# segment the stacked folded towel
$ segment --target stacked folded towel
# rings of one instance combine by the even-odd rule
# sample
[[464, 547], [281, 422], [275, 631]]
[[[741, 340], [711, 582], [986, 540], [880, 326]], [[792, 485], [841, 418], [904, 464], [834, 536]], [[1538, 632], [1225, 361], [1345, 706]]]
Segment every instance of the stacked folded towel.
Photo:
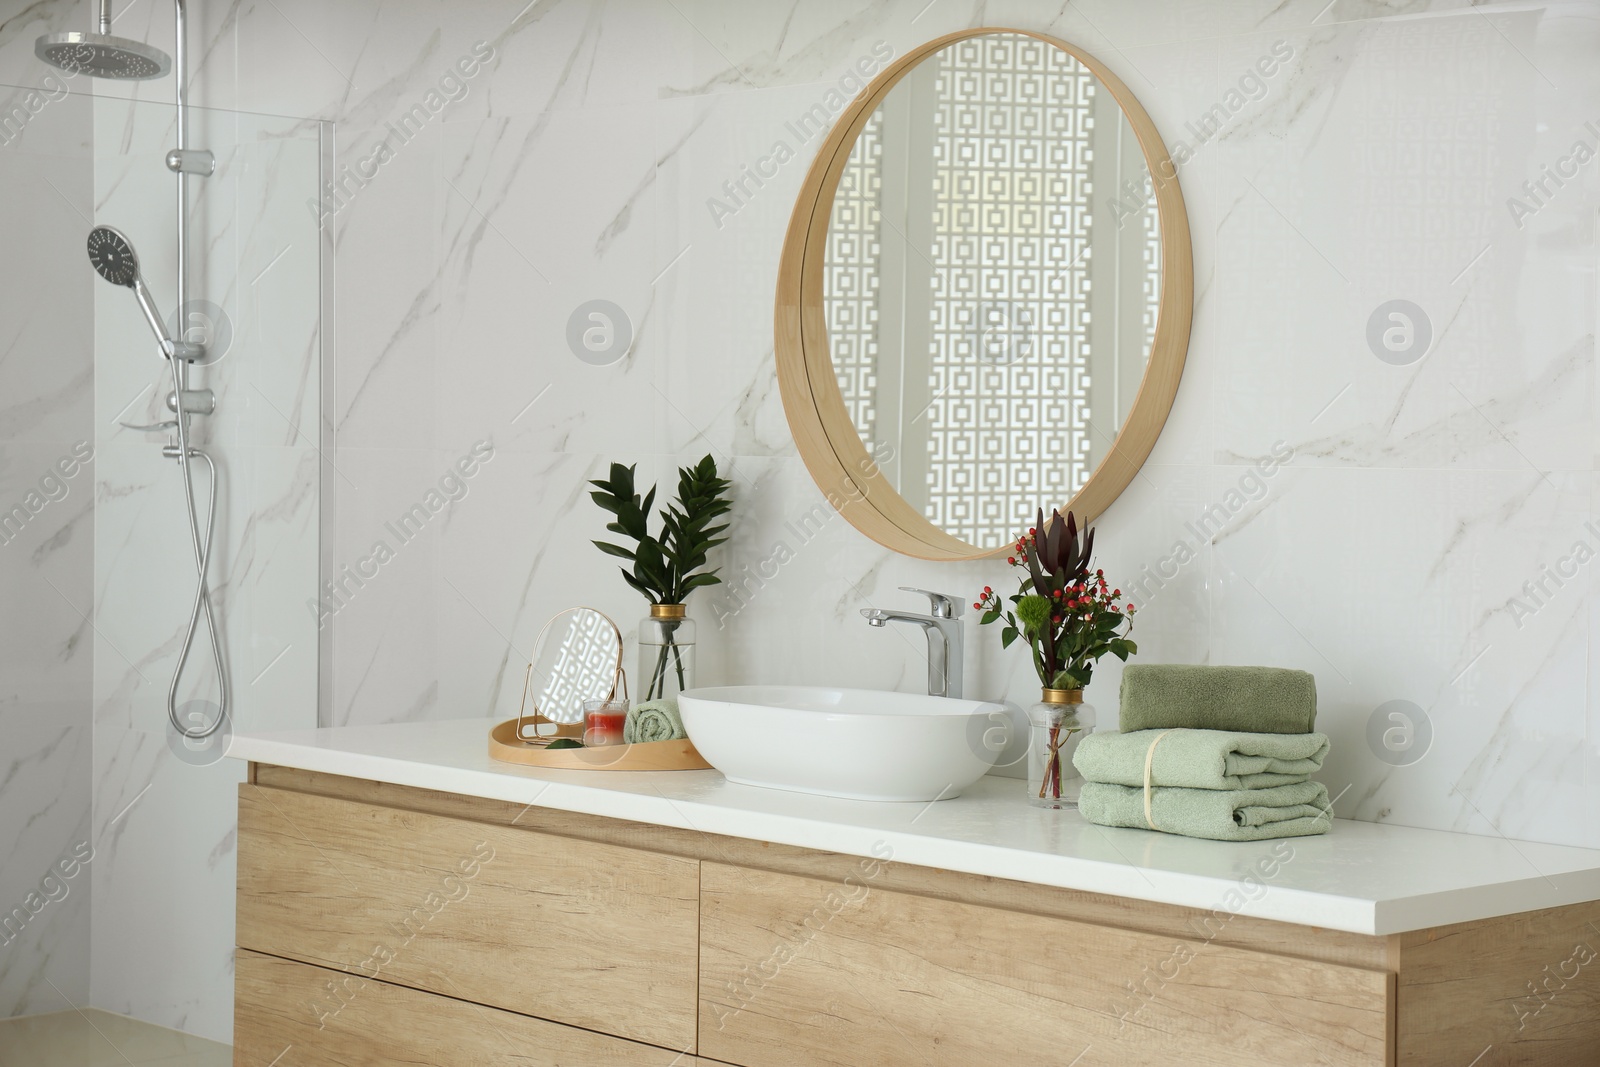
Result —
[[1322, 734], [1272, 734], [1177, 728], [1098, 734], [1083, 738], [1073, 760], [1085, 780], [1079, 799], [1080, 812], [1090, 821], [1102, 825], [1153, 829], [1189, 836], [1238, 841], [1324, 833], [1331, 819], [1326, 788], [1308, 776], [1320, 768], [1330, 745]]
[[1245, 732], [1290, 734], [1311, 732], [1315, 728], [1316, 696], [1314, 677], [1307, 672], [1291, 669], [1251, 666], [1219, 666], [1164, 664], [1128, 665], [1123, 672], [1120, 696], [1120, 728], [1124, 733], [1154, 728], [1218, 729]]
[[1124, 670], [1119, 732], [1084, 737], [1072, 760], [1085, 779], [1078, 806], [1087, 820], [1102, 825], [1141, 828], [1216, 840], [1245, 841], [1325, 833], [1332, 824], [1327, 789], [1308, 777], [1320, 769], [1330, 747], [1326, 735], [1310, 732], [1315, 719], [1315, 682], [1306, 672], [1260, 667], [1212, 667], [1177, 665], [1135, 665]]
[[1159, 786], [1209, 790], [1247, 790], [1302, 783], [1321, 768], [1330, 744], [1322, 734], [1275, 734], [1193, 729], [1151, 730], [1128, 733], [1093, 734], [1083, 739], [1073, 761], [1088, 782], [1143, 787], [1146, 761], [1150, 758], [1153, 782]]

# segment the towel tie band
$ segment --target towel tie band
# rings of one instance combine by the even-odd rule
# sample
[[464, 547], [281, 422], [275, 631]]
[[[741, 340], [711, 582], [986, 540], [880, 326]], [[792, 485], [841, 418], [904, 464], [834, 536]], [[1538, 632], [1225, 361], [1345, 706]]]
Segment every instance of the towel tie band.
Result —
[[1164, 731], [1153, 739], [1147, 751], [1144, 766], [1144, 813], [1148, 828], [1152, 830], [1159, 829], [1153, 821], [1152, 804], [1153, 780], [1153, 762], [1156, 749], [1160, 742], [1168, 735], [1178, 731], [1174, 728]]

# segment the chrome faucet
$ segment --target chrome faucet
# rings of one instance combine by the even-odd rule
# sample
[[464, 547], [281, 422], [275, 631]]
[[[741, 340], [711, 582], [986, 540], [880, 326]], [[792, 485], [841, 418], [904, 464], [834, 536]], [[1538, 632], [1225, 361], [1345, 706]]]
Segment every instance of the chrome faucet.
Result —
[[860, 609], [870, 626], [881, 628], [890, 622], [909, 622], [920, 626], [925, 630], [928, 646], [928, 691], [931, 696], [958, 698], [962, 696], [963, 624], [956, 610], [955, 600], [946, 595], [912, 587], [899, 587], [904, 591], [923, 594], [931, 600], [932, 613], [927, 615], [870, 608]]

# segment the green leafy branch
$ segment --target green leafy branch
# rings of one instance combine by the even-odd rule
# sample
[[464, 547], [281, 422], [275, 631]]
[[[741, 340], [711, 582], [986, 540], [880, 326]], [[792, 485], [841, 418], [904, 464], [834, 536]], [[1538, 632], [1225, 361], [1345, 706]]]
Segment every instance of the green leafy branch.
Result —
[[710, 550], [726, 541], [727, 524], [713, 524], [730, 510], [730, 481], [720, 477], [713, 456], [707, 455], [696, 465], [679, 469], [677, 500], [660, 511], [661, 533], [653, 536], [648, 527], [657, 492], [654, 486], [642, 498], [635, 488], [635, 467], [612, 463], [607, 479], [590, 481], [597, 489], [590, 494], [595, 503], [614, 517], [605, 529], [633, 542], [633, 548], [602, 541], [592, 542], [604, 553], [628, 561], [632, 566], [620, 568], [625, 581], [653, 604], [681, 604], [692, 590], [720, 583], [716, 570], [706, 570]]

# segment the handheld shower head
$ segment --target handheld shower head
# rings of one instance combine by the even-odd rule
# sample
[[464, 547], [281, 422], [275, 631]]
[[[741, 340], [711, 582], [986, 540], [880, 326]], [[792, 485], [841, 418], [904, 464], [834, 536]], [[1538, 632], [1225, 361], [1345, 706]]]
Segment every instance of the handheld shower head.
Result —
[[195, 343], [174, 341], [169, 336], [148, 289], [141, 278], [137, 255], [128, 239], [120, 231], [108, 226], [97, 226], [91, 230], [87, 242], [87, 252], [92, 265], [101, 277], [112, 284], [132, 289], [147, 322], [155, 334], [163, 352], [167, 357], [193, 361], [204, 357], [204, 346]]
[[102, 278], [115, 285], [134, 288], [140, 279], [137, 255], [127, 238], [120, 231], [108, 226], [98, 226], [91, 230], [87, 242], [87, 252], [92, 265]]

